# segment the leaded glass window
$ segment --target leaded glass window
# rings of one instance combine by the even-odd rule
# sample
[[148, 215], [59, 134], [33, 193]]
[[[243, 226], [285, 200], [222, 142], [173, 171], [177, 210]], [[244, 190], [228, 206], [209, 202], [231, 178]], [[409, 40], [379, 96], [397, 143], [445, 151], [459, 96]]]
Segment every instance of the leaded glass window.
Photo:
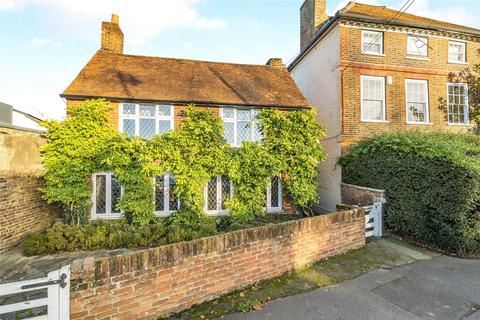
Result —
[[245, 141], [261, 141], [263, 138], [261, 127], [258, 121], [260, 110], [256, 109], [245, 109], [223, 108], [221, 111], [221, 116], [224, 123], [224, 137], [229, 144], [233, 146], [240, 146]]
[[123, 189], [121, 187], [117, 178], [111, 173], [96, 173], [93, 177], [93, 195], [92, 218], [119, 218], [122, 212], [117, 207], [119, 201], [123, 193]]
[[166, 216], [179, 209], [179, 201], [175, 194], [175, 180], [173, 174], [163, 174], [165, 175], [155, 177], [155, 195], [154, 199], [155, 201], [155, 213], [159, 216]]
[[270, 179], [270, 183], [265, 193], [266, 197], [266, 208], [268, 212], [282, 211], [282, 198], [281, 179], [278, 177], [273, 177]]
[[233, 189], [231, 181], [225, 176], [216, 176], [211, 179], [207, 184], [205, 190], [205, 201], [206, 203], [205, 208], [208, 214], [221, 214], [228, 213], [225, 203], [229, 199], [233, 196]]
[[134, 104], [130, 103], [125, 103], [120, 105], [120, 111], [119, 130], [126, 133], [128, 137], [139, 136], [148, 139], [152, 138], [155, 134], [163, 134], [174, 128], [173, 106], [165, 105]]

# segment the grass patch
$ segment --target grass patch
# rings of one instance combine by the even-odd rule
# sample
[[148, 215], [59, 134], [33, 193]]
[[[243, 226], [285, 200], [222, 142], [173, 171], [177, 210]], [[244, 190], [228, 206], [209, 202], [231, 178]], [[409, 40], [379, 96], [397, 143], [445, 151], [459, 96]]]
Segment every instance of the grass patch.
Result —
[[355, 278], [365, 273], [380, 268], [391, 268], [415, 261], [411, 258], [382, 245], [382, 240], [368, 243], [365, 247], [347, 252], [343, 254], [329, 258], [300, 270], [288, 272], [279, 277], [263, 281], [247, 288], [224, 295], [217, 299], [194, 306], [188, 310], [169, 317], [168, 319], [214, 319], [235, 312], [247, 312], [254, 309], [259, 309], [270, 300], [308, 292], [318, 288], [331, 285]]

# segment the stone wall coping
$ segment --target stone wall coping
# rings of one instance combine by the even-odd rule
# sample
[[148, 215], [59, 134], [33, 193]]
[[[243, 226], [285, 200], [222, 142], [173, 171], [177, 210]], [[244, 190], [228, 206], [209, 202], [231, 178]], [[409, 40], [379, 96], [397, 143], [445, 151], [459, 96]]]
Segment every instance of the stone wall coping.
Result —
[[3, 128], [16, 130], [28, 132], [32, 133], [36, 133], [40, 135], [42, 135], [46, 133], [46, 131], [39, 130], [35, 129], [18, 126], [2, 123], [0, 123], [0, 128]]
[[378, 189], [367, 187], [356, 185], [345, 183], [342, 182], [341, 185], [343, 186], [350, 187], [363, 190], [374, 192], [384, 193], [385, 191], [386, 190], [380, 189]]

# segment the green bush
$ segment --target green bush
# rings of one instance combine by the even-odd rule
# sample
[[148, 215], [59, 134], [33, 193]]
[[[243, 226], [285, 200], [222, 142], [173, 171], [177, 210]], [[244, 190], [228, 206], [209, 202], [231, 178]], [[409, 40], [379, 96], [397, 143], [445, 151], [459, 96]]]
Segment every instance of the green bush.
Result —
[[380, 135], [366, 140], [351, 149], [349, 154], [339, 160], [343, 173], [343, 182], [386, 190], [387, 200], [386, 224], [394, 232], [420, 242], [463, 255], [480, 255], [480, 137], [467, 134], [425, 133], [413, 132]]
[[182, 241], [187, 241], [224, 232], [240, 229], [287, 221], [302, 218], [298, 215], [266, 214], [246, 223], [239, 224], [237, 220], [228, 217], [216, 218], [183, 209], [169, 217], [148, 225], [138, 226], [130, 225], [124, 222], [107, 223], [101, 222], [85, 225], [68, 225], [60, 223], [55, 224], [44, 233], [30, 233], [23, 242], [24, 251], [26, 255], [44, 255], [60, 252], [81, 250], [92, 251], [103, 249], [132, 248], [144, 248]]

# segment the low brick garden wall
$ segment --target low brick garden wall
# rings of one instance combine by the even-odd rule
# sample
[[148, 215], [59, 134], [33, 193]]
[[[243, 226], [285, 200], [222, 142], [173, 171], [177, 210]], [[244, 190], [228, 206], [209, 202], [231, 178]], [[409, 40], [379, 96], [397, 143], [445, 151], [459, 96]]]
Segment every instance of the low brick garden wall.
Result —
[[345, 251], [363, 246], [365, 242], [365, 225], [364, 210], [359, 208], [310, 218], [238, 231], [201, 239], [99, 258], [89, 257], [77, 260], [72, 263], [71, 286], [71, 319], [97, 319], [108, 317], [119, 319], [151, 319], [187, 309], [193, 305], [210, 300], [230, 291], [248, 286], [262, 280], [281, 275], [288, 271]]
[[0, 252], [4, 251], [18, 244], [27, 233], [43, 230], [53, 223], [58, 215], [58, 209], [56, 206], [47, 204], [38, 188], [43, 187], [43, 179], [35, 174], [31, 173], [12, 173], [0, 171]]

